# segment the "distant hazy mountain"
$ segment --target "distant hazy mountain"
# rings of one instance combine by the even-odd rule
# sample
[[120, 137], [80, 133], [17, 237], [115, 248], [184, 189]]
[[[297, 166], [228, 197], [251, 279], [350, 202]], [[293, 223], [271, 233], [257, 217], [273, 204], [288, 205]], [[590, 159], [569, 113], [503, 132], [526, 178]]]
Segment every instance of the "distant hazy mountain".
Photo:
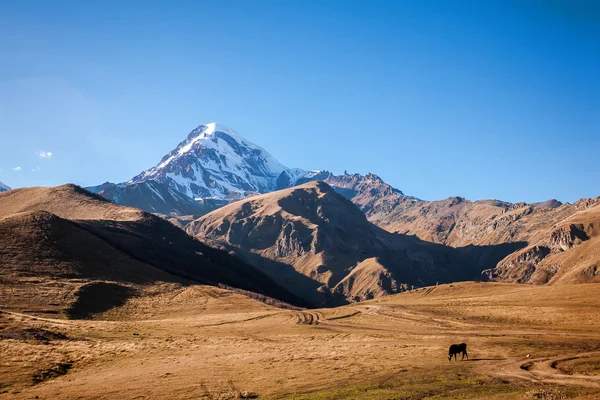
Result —
[[2, 192], [6, 191], [11, 190], [11, 188], [3, 183], [1, 181], [0, 183], [0, 192]]

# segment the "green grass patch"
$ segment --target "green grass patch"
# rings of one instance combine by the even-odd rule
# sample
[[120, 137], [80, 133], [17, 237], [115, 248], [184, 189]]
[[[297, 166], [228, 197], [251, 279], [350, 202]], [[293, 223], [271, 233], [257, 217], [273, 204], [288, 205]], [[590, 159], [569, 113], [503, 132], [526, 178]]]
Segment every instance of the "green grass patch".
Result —
[[384, 399], [389, 400], [452, 399], [505, 399], [514, 398], [517, 394], [526, 392], [527, 388], [502, 380], [484, 376], [477, 376], [469, 373], [445, 371], [435, 375], [422, 376], [418, 378], [390, 379], [378, 383], [351, 385], [307, 393], [287, 395], [279, 398], [289, 400], [326, 400], [341, 399], [374, 400]]

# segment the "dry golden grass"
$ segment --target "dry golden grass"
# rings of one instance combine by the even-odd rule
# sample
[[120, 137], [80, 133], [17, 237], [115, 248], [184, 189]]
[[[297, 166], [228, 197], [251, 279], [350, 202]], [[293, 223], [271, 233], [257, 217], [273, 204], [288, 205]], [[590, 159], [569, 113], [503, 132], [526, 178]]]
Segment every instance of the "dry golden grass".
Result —
[[[600, 376], [584, 371], [597, 371], [600, 352], [600, 285], [568, 285], [549, 287], [503, 284], [462, 283], [424, 289], [339, 308], [301, 311], [276, 308], [228, 290], [204, 286], [182, 286], [174, 283], [154, 286], [125, 304], [89, 320], [71, 320], [36, 317], [14, 311], [0, 314], [0, 390], [6, 398], [76, 399], [220, 399], [246, 397], [304, 399], [445, 399], [460, 398], [523, 399], [600, 398]], [[470, 361], [448, 362], [446, 354], [449, 344], [467, 342]], [[68, 338], [55, 338], [48, 332], [59, 333]], [[585, 366], [567, 371], [564, 366]]]
[[17, 189], [2, 193], [0, 200], [0, 218], [23, 212], [39, 211], [43, 210], [65, 219], [76, 220], [102, 220], [125, 221], [136, 221], [142, 219], [145, 213], [138, 209], [116, 205], [99, 196], [90, 193], [74, 185], [64, 185], [56, 187], [33, 187]]

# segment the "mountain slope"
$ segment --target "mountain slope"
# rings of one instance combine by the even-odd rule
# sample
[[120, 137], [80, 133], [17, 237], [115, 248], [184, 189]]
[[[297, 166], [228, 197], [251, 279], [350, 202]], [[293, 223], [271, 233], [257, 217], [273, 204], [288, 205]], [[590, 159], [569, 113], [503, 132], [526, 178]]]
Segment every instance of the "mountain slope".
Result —
[[73, 185], [65, 185], [60, 187], [16, 189], [0, 194], [0, 280], [3, 285], [16, 288], [22, 294], [4, 300], [14, 302], [23, 301], [42, 307], [48, 304], [48, 295], [65, 313], [79, 299], [73, 293], [87, 294], [87, 288], [108, 284], [118, 295], [119, 300], [133, 294], [137, 285], [151, 285], [157, 282], [174, 282], [185, 285], [194, 284], [225, 285], [255, 292], [297, 304], [305, 304], [275, 283], [263, 273], [224, 252], [213, 249], [190, 237], [167, 221], [137, 209], [114, 205], [101, 197]]
[[415, 238], [389, 233], [368, 222], [365, 216], [356, 206], [325, 183], [317, 181], [236, 202], [201, 217], [187, 226], [187, 232], [212, 245], [235, 251], [250, 263], [260, 268], [283, 286], [316, 304], [331, 305], [370, 298], [403, 290], [413, 285], [420, 286], [442, 282], [471, 279], [481, 272], [478, 266], [470, 264], [461, 251], [433, 243], [423, 242]]
[[226, 203], [215, 200], [206, 200], [196, 201], [184, 194], [172, 188], [167, 185], [156, 181], [149, 180], [142, 182], [128, 185], [120, 184], [115, 184], [107, 182], [101, 185], [87, 188], [89, 190], [100, 195], [116, 204], [143, 209], [143, 210], [157, 214], [163, 214], [171, 216], [191, 215], [195, 215], [199, 216], [211, 211]]
[[510, 282], [542, 284], [579, 283], [600, 282], [600, 198], [593, 201], [581, 201], [573, 205], [563, 206], [574, 213], [570, 216], [546, 229], [541, 230], [532, 235], [529, 246], [508, 256], [498, 264], [496, 268], [485, 271], [491, 279]]
[[497, 281], [541, 284], [594, 282], [599, 280], [595, 267], [599, 245], [595, 233], [600, 205], [600, 198], [581, 200], [574, 204], [563, 204], [555, 200], [535, 204], [518, 203], [514, 204], [495, 200], [473, 202], [457, 196], [442, 201], [422, 202], [399, 201], [390, 209], [372, 209], [367, 212], [370, 221], [389, 231], [415, 235], [421, 239], [454, 247], [526, 244], [499, 262], [496, 267], [485, 271], [486, 277]]
[[12, 189], [3, 183], [1, 182], [0, 182], [0, 192], [2, 192], [7, 191]]
[[392, 209], [373, 210], [369, 216], [370, 220], [388, 231], [416, 235], [422, 239], [457, 247], [471, 244], [480, 245], [495, 244], [525, 240], [534, 232], [571, 214], [572, 210], [555, 201], [535, 204], [518, 203], [514, 204], [495, 200], [486, 200], [473, 202], [460, 197], [453, 197], [445, 200], [426, 202], [412, 202], [404, 201], [396, 203]]

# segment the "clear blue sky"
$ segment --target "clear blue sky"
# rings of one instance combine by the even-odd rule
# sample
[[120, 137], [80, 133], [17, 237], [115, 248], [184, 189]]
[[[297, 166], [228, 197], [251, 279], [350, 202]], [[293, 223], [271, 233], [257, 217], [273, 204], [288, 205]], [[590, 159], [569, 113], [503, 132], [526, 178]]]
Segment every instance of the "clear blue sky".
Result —
[[377, 174], [405, 193], [426, 199], [439, 199], [458, 194], [472, 199], [495, 198], [511, 201], [539, 201], [552, 198], [568, 201], [600, 194], [600, 2], [536, 0], [418, 1], [285, 0], [271, 1], [0, 1], [0, 181], [14, 187], [72, 182], [83, 185], [124, 181], [156, 163], [198, 124], [219, 120], [266, 149], [288, 167]]

